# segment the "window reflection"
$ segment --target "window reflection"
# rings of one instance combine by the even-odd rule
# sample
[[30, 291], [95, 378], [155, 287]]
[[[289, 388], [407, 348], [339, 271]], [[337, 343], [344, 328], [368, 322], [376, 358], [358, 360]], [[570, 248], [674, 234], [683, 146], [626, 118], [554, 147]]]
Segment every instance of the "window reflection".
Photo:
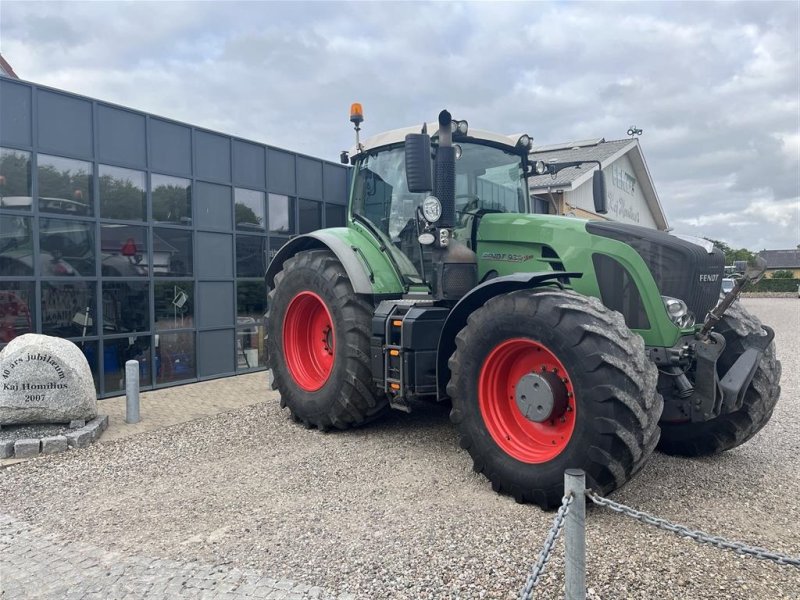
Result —
[[236, 228], [240, 230], [263, 230], [265, 225], [264, 212], [265, 211], [264, 202], [265, 194], [262, 192], [239, 188], [235, 188], [235, 212]]
[[[262, 320], [266, 311], [266, 286], [263, 279], [258, 281], [241, 281], [237, 282], [237, 322], [240, 324], [254, 322]], [[249, 319], [246, 321], [240, 321], [243, 319]]]
[[266, 238], [262, 236], [253, 236], [237, 235], [236, 240], [236, 251], [237, 277], [264, 277], [266, 270]]
[[172, 177], [163, 175], [153, 174], [151, 178], [153, 220], [157, 221], [185, 225], [191, 225], [192, 221], [191, 190], [191, 182], [187, 179]]
[[325, 210], [326, 222], [325, 226], [328, 228], [333, 227], [342, 227], [346, 225], [345, 212], [345, 207], [340, 205], [330, 204], [326, 204]]
[[271, 236], [269, 242], [269, 260], [271, 261], [282, 247], [289, 241], [289, 238], [285, 238], [276, 236]]
[[299, 202], [299, 233], [306, 233], [317, 230], [321, 228], [321, 206], [319, 202], [301, 199]]
[[154, 284], [155, 308], [155, 330], [162, 330], [193, 327], [194, 283], [190, 281], [158, 281]]
[[88, 162], [60, 157], [39, 154], [37, 158], [38, 163], [37, 168], [39, 203], [40, 211], [79, 215], [93, 215], [92, 190], [92, 165]]
[[125, 363], [129, 360], [137, 360], [139, 364], [139, 381], [141, 386], [151, 386], [151, 336], [134, 336], [115, 339], [105, 339], [103, 355], [104, 361], [104, 380], [106, 393], [114, 392], [123, 390], [125, 386]]
[[237, 370], [246, 370], [266, 366], [266, 357], [264, 349], [264, 345], [265, 329], [263, 325], [252, 324], [246, 327], [241, 327], [237, 329], [236, 351], [237, 355], [236, 366]]
[[26, 210], [31, 210], [31, 153], [7, 148], [0, 148], [0, 207], [7, 208], [16, 208]]
[[95, 296], [96, 283], [92, 282], [48, 283], [42, 282], [42, 334], [62, 337], [84, 337], [88, 335], [95, 335], [97, 319]]
[[119, 333], [124, 333], [149, 330], [149, 284], [142, 282], [102, 282], [103, 319], [103, 331], [108, 334]]
[[32, 276], [34, 272], [34, 263], [32, 241], [32, 217], [0, 215], [0, 275], [7, 276]]
[[2, 281], [0, 285], [0, 347], [18, 336], [35, 331], [34, 312], [34, 282], [12, 282]]
[[80, 275], [87, 276], [95, 276], [95, 236], [93, 223], [75, 220], [70, 220], [42, 218], [40, 222], [40, 261], [43, 275], [68, 276]]
[[82, 340], [75, 342], [83, 353], [87, 360], [93, 377], [94, 386], [97, 393], [100, 393], [99, 365], [98, 354], [99, 341], [86, 341]]
[[146, 194], [145, 173], [140, 171], [104, 165], [99, 165], [99, 186], [100, 216], [104, 218], [131, 220], [146, 220]]
[[273, 194], [269, 194], [269, 219], [268, 217], [270, 231], [276, 233], [284, 233], [289, 234], [294, 233], [294, 215], [292, 199], [285, 195]]
[[145, 227], [114, 224], [101, 224], [102, 275], [107, 276], [129, 277], [146, 276], [150, 266]]
[[155, 336], [156, 340], [156, 383], [159, 384], [195, 378], [196, 376], [194, 332], [179, 332], [181, 333], [160, 334]]
[[156, 276], [190, 276], [193, 271], [193, 235], [191, 231], [165, 228], [153, 228], [153, 271]]

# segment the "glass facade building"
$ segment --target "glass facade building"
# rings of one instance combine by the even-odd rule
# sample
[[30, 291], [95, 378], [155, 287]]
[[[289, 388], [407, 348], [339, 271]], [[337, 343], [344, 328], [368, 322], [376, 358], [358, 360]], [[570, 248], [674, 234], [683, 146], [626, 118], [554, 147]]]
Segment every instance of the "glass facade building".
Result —
[[344, 224], [348, 171], [341, 165], [26, 82], [0, 77], [0, 349], [19, 334], [34, 332], [68, 338], [81, 347], [93, 371], [100, 398], [124, 393], [124, 363], [132, 358], [140, 362], [140, 385], [146, 389], [264, 369], [264, 319], [266, 295], [263, 278], [269, 259], [293, 235]]

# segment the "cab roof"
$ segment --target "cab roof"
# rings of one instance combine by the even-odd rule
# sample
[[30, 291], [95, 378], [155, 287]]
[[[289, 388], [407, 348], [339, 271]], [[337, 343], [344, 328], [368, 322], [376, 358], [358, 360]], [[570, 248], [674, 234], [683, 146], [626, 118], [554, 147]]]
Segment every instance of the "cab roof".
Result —
[[[386, 146], [404, 142], [406, 135], [412, 133], [421, 133], [423, 124], [392, 130], [378, 134], [368, 138], [362, 142], [362, 151], [367, 151]], [[520, 136], [509, 136], [469, 127], [467, 137], [473, 139], [486, 141], [505, 146], [514, 149]], [[438, 122], [429, 122], [427, 125], [427, 130], [431, 137], [438, 137]], [[357, 148], [353, 146], [350, 153], [353, 156], [359, 153]], [[458, 142], [457, 138], [454, 142]]]

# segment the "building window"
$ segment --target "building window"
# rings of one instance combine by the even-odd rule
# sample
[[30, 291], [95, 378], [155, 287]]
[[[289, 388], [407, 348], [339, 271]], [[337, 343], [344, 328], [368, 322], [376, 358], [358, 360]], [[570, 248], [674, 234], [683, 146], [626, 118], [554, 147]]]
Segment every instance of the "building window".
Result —
[[0, 276], [18, 277], [34, 275], [34, 264], [32, 237], [32, 217], [0, 215]]
[[141, 386], [151, 386], [151, 336], [133, 336], [113, 339], [105, 339], [103, 355], [104, 361], [104, 380], [106, 393], [111, 393], [123, 390], [125, 386], [125, 363], [129, 360], [135, 360], [139, 362], [139, 381]]
[[236, 255], [237, 277], [256, 277], [263, 278], [266, 272], [266, 238], [263, 236], [241, 235], [236, 235]]
[[145, 173], [140, 171], [104, 165], [99, 165], [99, 185], [100, 217], [111, 219], [136, 220], [141, 221], [146, 220], [146, 192]]
[[326, 228], [335, 227], [342, 227], [346, 225], [345, 210], [346, 206], [331, 204], [326, 204], [325, 209], [325, 224]]
[[532, 196], [533, 204], [533, 213], [538, 214], [549, 214], [549, 210], [550, 204], [547, 199], [537, 196]]
[[154, 174], [151, 177], [152, 206], [153, 220], [155, 221], [185, 225], [192, 225], [191, 182], [187, 179]]
[[318, 202], [300, 199], [299, 202], [299, 234], [308, 233], [317, 230], [321, 228], [321, 204]]
[[259, 322], [263, 320], [266, 309], [266, 286], [264, 280], [263, 279], [256, 281], [237, 281], [237, 324], [240, 325]]
[[156, 335], [156, 384], [163, 384], [196, 378], [195, 351], [195, 332], [177, 332], [173, 333]]
[[153, 231], [153, 271], [156, 276], [191, 276], [193, 272], [193, 233], [182, 229], [162, 228], [155, 227]]
[[31, 210], [31, 153], [7, 148], [0, 148], [0, 208], [15, 208], [25, 210]]
[[35, 284], [31, 282], [18, 282], [0, 281], [0, 348], [19, 335], [35, 332], [34, 309], [34, 294]]
[[44, 212], [51, 212], [76, 215], [93, 215], [92, 188], [92, 165], [88, 162], [60, 157], [39, 154], [37, 170], [39, 202], [39, 209]]
[[103, 328], [106, 334], [125, 333], [148, 331], [150, 327], [149, 294], [149, 283], [141, 282], [102, 282]]
[[94, 282], [79, 281], [64, 283], [42, 283], [42, 334], [68, 338], [78, 338], [95, 335], [97, 330], [97, 315], [95, 297], [96, 286]]
[[261, 231], [265, 230], [265, 193], [241, 188], [235, 188], [235, 213], [236, 229], [240, 230]]
[[277, 236], [271, 236], [269, 242], [269, 249], [268, 258], [270, 262], [282, 247], [288, 242], [290, 241], [289, 238], [285, 238]]
[[42, 218], [40, 222], [40, 231], [39, 238], [40, 258], [39, 262], [43, 276], [92, 276], [96, 275], [95, 266], [95, 227], [94, 222], [47, 218]]
[[147, 242], [147, 231], [145, 227], [115, 224], [101, 224], [101, 244], [102, 260], [101, 267], [103, 276], [118, 277], [140, 277], [147, 276], [150, 266], [150, 261]]
[[269, 194], [269, 211], [268, 215], [269, 229], [271, 233], [294, 234], [294, 211], [293, 200], [287, 196], [278, 194]]
[[154, 295], [155, 327], [156, 331], [175, 329], [193, 328], [194, 304], [194, 282], [181, 280], [175, 281], [159, 281], [154, 283]]

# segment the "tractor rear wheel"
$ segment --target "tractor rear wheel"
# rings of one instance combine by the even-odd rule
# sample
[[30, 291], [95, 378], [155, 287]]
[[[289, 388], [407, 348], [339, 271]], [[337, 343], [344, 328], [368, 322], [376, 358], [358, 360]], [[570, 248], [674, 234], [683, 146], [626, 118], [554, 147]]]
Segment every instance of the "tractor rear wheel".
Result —
[[588, 486], [603, 494], [623, 486], [644, 464], [659, 441], [659, 420], [664, 403], [656, 390], [657, 370], [646, 357], [643, 340], [627, 328], [621, 315], [606, 308], [596, 299], [550, 288], [541, 290], [524, 290], [497, 296], [473, 313], [456, 338], [456, 350], [450, 359], [451, 378], [447, 389], [453, 404], [450, 417], [459, 430], [461, 446], [471, 454], [476, 472], [483, 473], [491, 482], [494, 490], [511, 494], [518, 502], [533, 502], [546, 509], [559, 505], [563, 494], [563, 473], [566, 468], [582, 468], [586, 473]]
[[281, 393], [281, 407], [288, 407], [293, 418], [309, 427], [346, 429], [377, 417], [387, 406], [386, 397], [379, 397], [373, 384], [370, 363], [370, 339], [372, 307], [366, 300], [355, 294], [344, 267], [331, 252], [324, 250], [302, 251], [286, 261], [281, 272], [275, 276], [275, 287], [269, 294], [267, 346], [274, 387]]
[[[735, 412], [724, 414], [705, 422], [688, 423], [661, 423], [662, 433], [659, 450], [669, 454], [687, 456], [700, 456], [717, 454], [745, 443], [763, 428], [770, 419], [781, 392], [780, 382], [781, 364], [776, 358], [774, 340], [762, 355], [753, 378], [745, 394], [742, 407]], [[748, 334], [762, 332], [761, 322], [742, 307], [740, 302], [735, 302], [726, 312], [715, 330], [724, 336], [726, 343], [725, 349], [717, 364], [718, 373], [721, 378], [745, 350], [743, 340]]]

